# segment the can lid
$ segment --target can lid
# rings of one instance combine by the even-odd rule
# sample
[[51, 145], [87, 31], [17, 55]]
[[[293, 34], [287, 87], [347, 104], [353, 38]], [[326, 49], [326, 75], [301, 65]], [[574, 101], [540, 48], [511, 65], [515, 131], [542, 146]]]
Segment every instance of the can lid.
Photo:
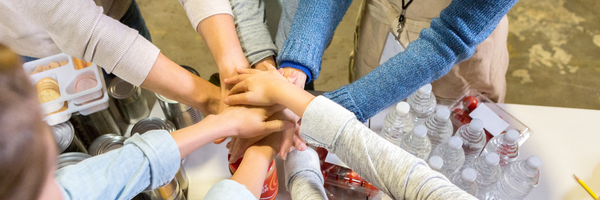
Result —
[[59, 148], [59, 153], [60, 153], [66, 150], [69, 146], [73, 140], [74, 134], [74, 128], [71, 122], [67, 121], [63, 123], [62, 123], [52, 126], [52, 132], [54, 136], [56, 142]]
[[135, 92], [139, 88], [129, 83], [118, 77], [115, 77], [111, 82], [107, 89], [110, 96], [116, 99], [123, 99], [127, 98], [131, 96], [136, 93]]
[[78, 152], [71, 152], [67, 153], [64, 153], [59, 155], [58, 158], [57, 166], [57, 170], [63, 168], [67, 166], [76, 164], [86, 159], [92, 157], [89, 155], [84, 153]]
[[133, 127], [131, 131], [132, 135], [136, 133], [143, 134], [148, 131], [153, 130], [167, 130], [168, 132], [172, 132], [176, 130], [174, 124], [169, 121], [164, 120], [160, 118], [154, 117], [150, 117], [141, 120], [136, 123]]
[[125, 137], [115, 134], [104, 134], [94, 140], [90, 146], [89, 150], [89, 154], [93, 156], [102, 154], [112, 150], [117, 149], [123, 146], [126, 139]]

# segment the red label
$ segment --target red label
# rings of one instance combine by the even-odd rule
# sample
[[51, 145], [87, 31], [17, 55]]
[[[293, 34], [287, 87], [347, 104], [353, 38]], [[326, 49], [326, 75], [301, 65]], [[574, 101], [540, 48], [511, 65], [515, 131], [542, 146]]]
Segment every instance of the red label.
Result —
[[[277, 197], [279, 184], [278, 183], [277, 172], [275, 162], [276, 161], [272, 161], [269, 167], [269, 169], [267, 173], [267, 176], [264, 182], [262, 191], [261, 192], [260, 200], [273, 200]], [[240, 158], [239, 160], [234, 163], [230, 164], [229, 167], [231, 174], [235, 173], [235, 172], [241, 163], [242, 159]], [[228, 160], [230, 156], [231, 155], [228, 155]]]

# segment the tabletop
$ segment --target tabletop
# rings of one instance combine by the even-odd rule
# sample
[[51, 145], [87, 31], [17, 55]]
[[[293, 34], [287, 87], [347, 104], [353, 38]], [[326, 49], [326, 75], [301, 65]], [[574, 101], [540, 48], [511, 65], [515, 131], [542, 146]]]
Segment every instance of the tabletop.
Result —
[[[595, 193], [600, 193], [600, 147], [598, 143], [600, 139], [600, 110], [593, 110], [512, 104], [498, 104], [503, 108], [530, 128], [533, 132], [531, 136], [520, 148], [519, 160], [535, 155], [541, 158], [542, 162], [540, 184], [524, 199], [546, 199], [550, 200], [557, 199], [589, 200], [593, 198], [573, 179], [573, 173], [580, 177]], [[212, 185], [221, 180], [231, 177], [227, 163], [227, 150], [224, 143], [218, 145], [208, 144], [190, 154], [184, 161], [183, 165], [190, 180], [188, 195], [188, 200], [203, 199]], [[390, 109], [388, 108], [370, 119], [370, 128], [376, 132], [380, 132], [384, 117]], [[165, 118], [159, 105], [155, 103], [150, 116]], [[289, 194], [281, 183], [278, 199], [290, 199]], [[278, 158], [277, 165], [280, 182], [283, 183], [283, 162]]]

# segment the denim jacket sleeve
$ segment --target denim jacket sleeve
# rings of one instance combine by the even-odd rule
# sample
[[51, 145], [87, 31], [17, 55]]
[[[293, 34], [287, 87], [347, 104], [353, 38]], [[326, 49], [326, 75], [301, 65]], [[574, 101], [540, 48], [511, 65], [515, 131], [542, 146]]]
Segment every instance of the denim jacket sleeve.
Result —
[[[518, 0], [454, 0], [449, 6], [440, 13], [440, 17], [432, 20], [431, 27], [422, 31], [419, 38], [407, 46], [406, 50], [393, 57], [370, 73], [357, 81], [325, 95], [354, 113], [360, 121], [365, 121], [380, 111], [405, 98], [420, 87], [435, 80], [448, 73], [452, 66], [469, 58], [474, 52], [476, 46], [488, 37], [501, 19]], [[335, 0], [307, 0], [300, 3], [289, 36], [278, 58], [278, 62], [287, 60], [302, 64], [308, 67], [313, 71], [318, 71], [321, 61], [321, 57], [329, 38], [333, 35], [333, 31], [347, 10], [347, 1]]]
[[230, 0], [231, 5], [232, 7], [237, 34], [244, 53], [250, 65], [254, 65], [261, 60], [269, 56], [273, 56], [277, 53], [277, 48], [274, 43], [268, 30], [265, 12], [264, 0]]
[[382, 138], [358, 121], [353, 114], [334, 102], [320, 95], [312, 101], [306, 109], [302, 119], [300, 130], [303, 138], [311, 138], [307, 142], [314, 145], [324, 147], [330, 152], [335, 154], [354, 171], [370, 183], [394, 199], [477, 199], [454, 185], [443, 175], [429, 168], [425, 162]]
[[180, 166], [180, 155], [179, 150], [175, 142], [168, 132], [163, 130], [155, 130], [148, 132], [141, 136], [137, 134], [125, 141], [125, 145], [121, 148], [85, 160], [75, 165], [65, 167], [57, 171], [55, 180], [58, 182], [62, 189], [63, 199], [130, 199], [142, 191], [154, 189], [164, 185], [172, 180]]

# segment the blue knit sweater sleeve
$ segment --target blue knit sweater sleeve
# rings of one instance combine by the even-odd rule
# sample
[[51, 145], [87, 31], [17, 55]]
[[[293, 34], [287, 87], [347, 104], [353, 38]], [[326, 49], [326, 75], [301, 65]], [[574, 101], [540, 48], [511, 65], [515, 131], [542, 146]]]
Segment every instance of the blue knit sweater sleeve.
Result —
[[293, 63], [296, 65], [288, 67], [297, 68], [305, 72], [309, 71], [308, 77], [313, 80], [317, 79], [320, 71], [323, 53], [332, 36], [337, 26], [341, 21], [352, 1], [353, 0], [300, 0], [289, 34], [277, 58], [278, 64], [281, 65], [284, 60], [286, 64]]
[[[349, 85], [324, 95], [354, 113], [360, 121], [365, 121], [382, 110], [402, 100], [422, 86], [435, 80], [448, 73], [452, 66], [469, 58], [475, 52], [475, 47], [489, 36], [501, 19], [518, 0], [454, 0], [448, 7], [441, 12], [440, 17], [432, 20], [431, 27], [422, 31], [419, 38], [408, 45], [405, 51], [391, 58], [385, 63], [361, 79]], [[285, 45], [280, 59], [289, 60], [308, 66], [312, 70], [318, 67], [325, 45], [342, 15], [347, 9], [347, 2], [338, 2], [334, 0], [307, 0], [300, 4], [288, 39]]]

